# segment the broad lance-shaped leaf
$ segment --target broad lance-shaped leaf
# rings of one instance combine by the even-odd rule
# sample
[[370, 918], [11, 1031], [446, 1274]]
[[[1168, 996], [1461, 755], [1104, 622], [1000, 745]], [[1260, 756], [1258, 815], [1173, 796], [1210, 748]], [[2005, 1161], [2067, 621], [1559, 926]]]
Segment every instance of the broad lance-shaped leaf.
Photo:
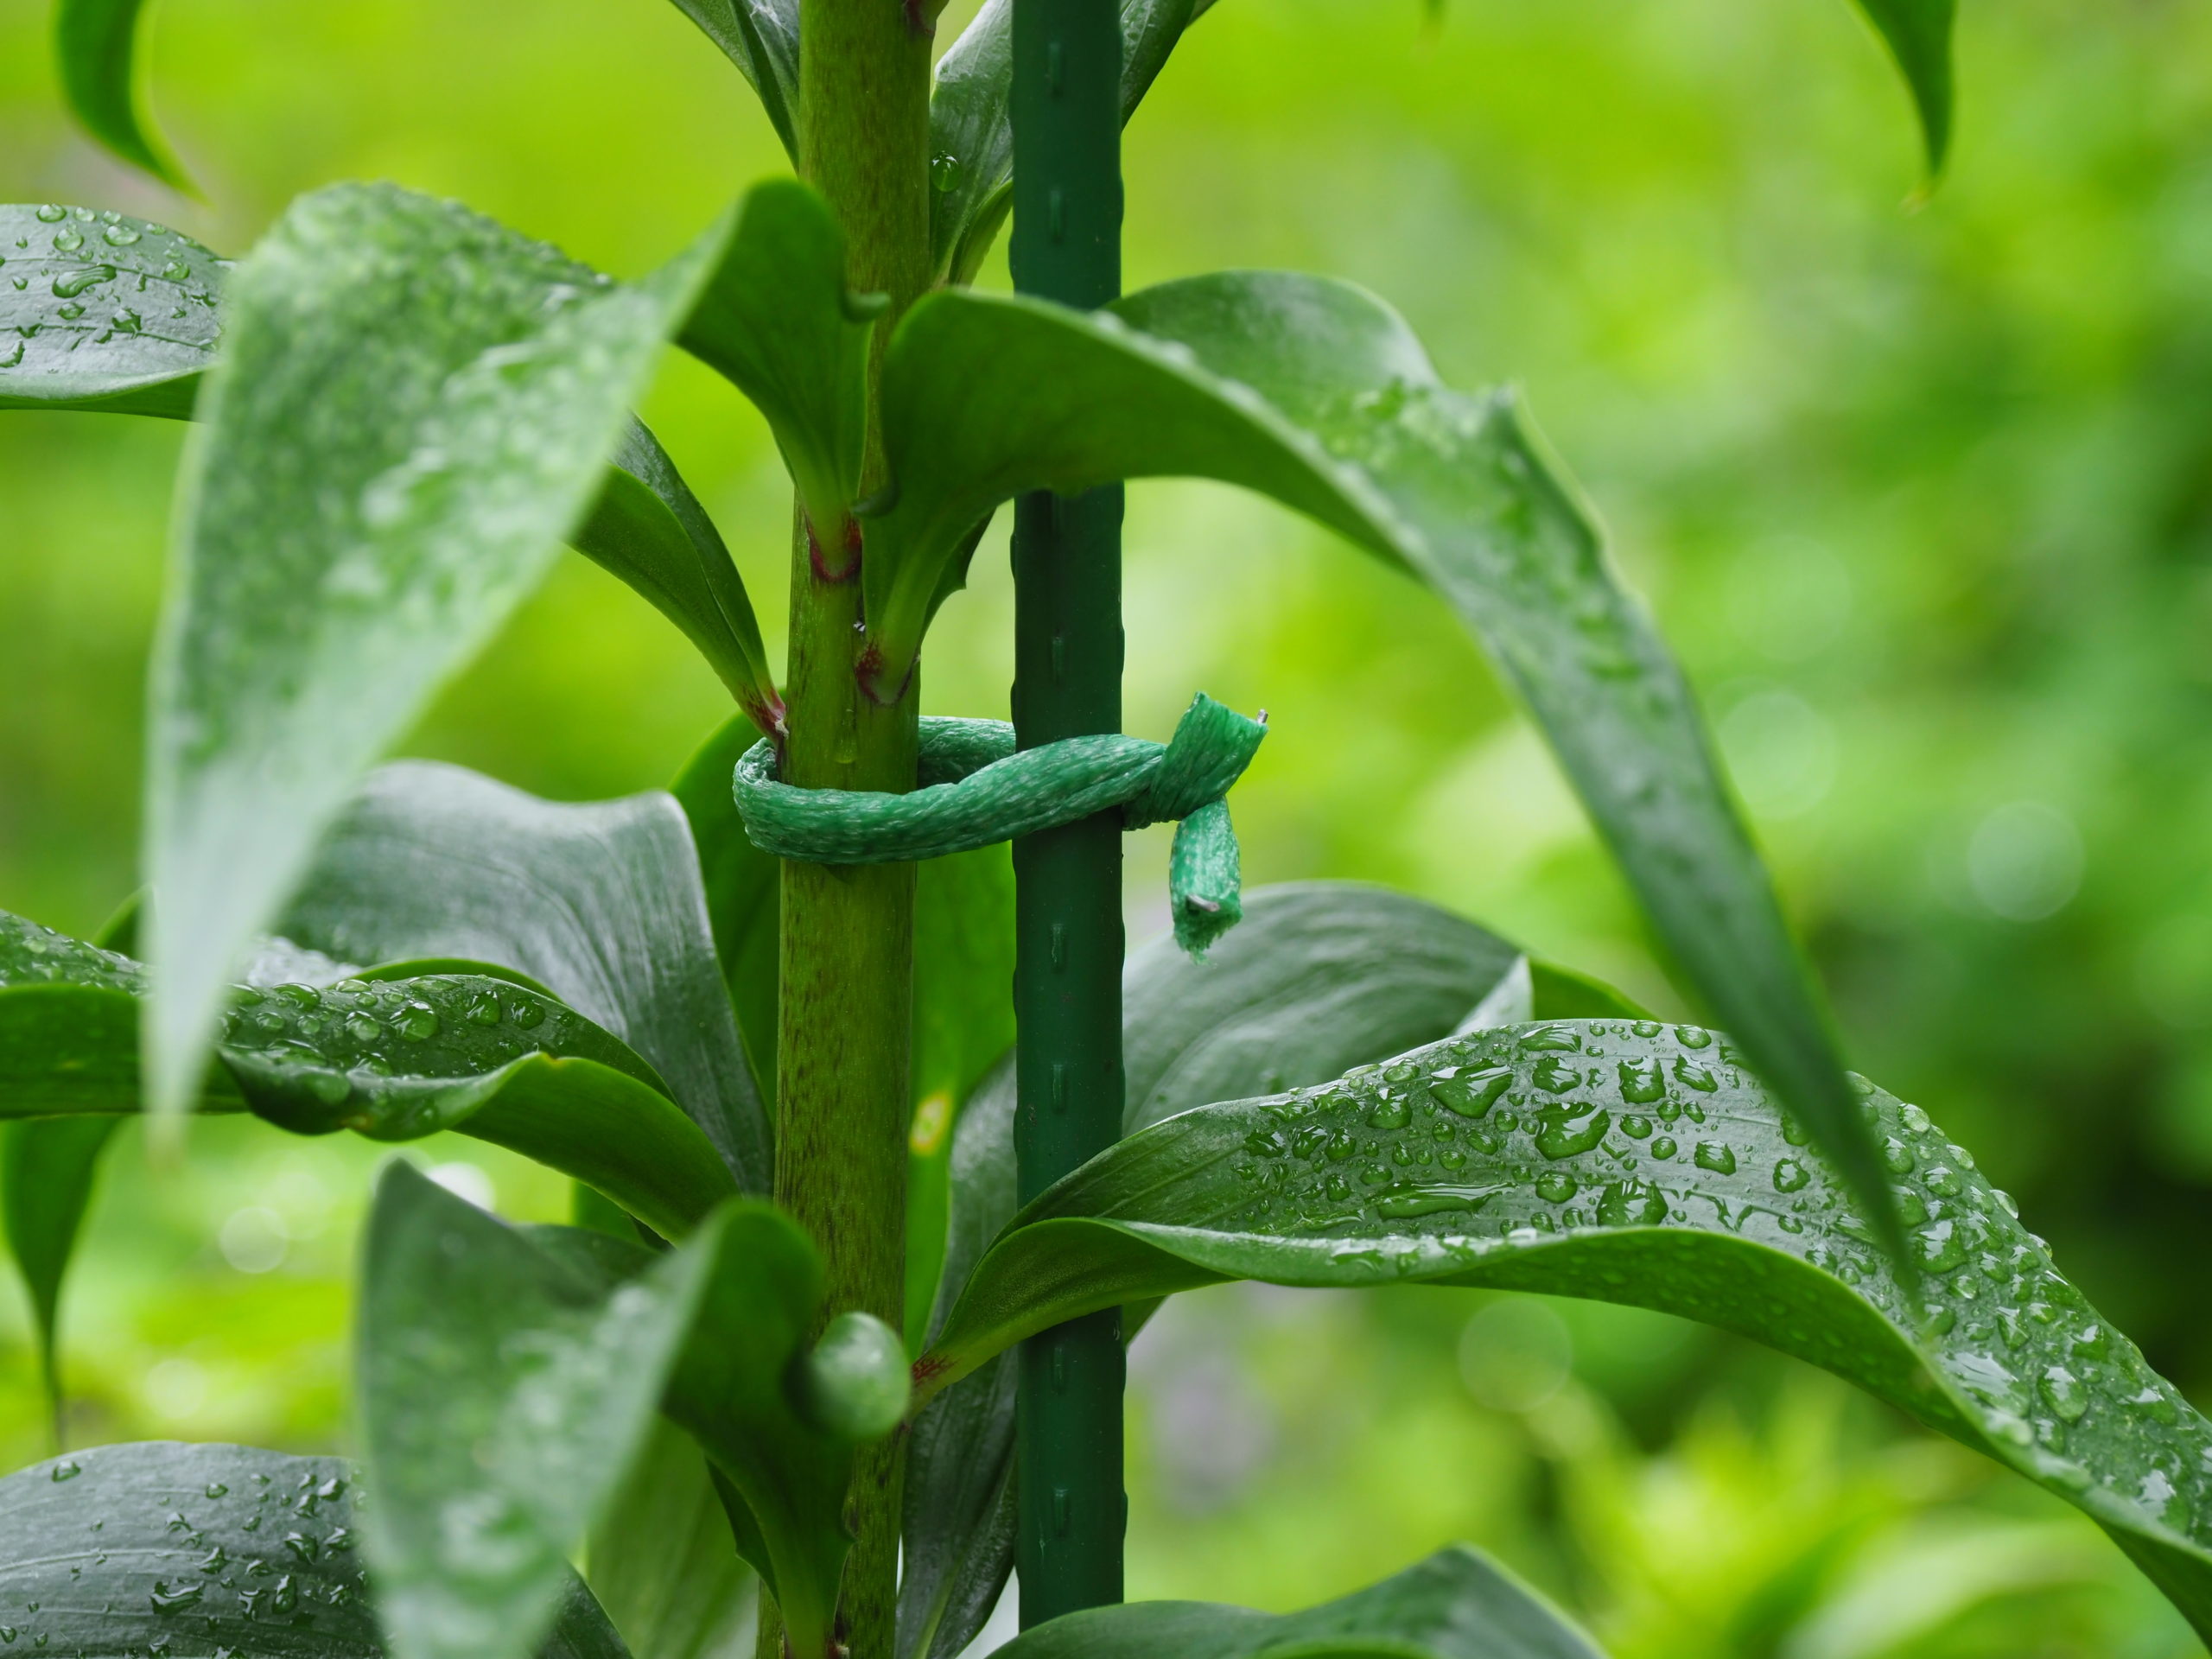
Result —
[[1233, 1278], [1325, 1287], [1424, 1281], [1540, 1291], [1643, 1306], [1728, 1328], [1831, 1370], [2066, 1498], [2101, 1523], [2202, 1633], [2212, 1632], [2212, 1427], [2055, 1270], [2045, 1246], [1920, 1109], [1862, 1082], [1863, 1109], [1913, 1242], [1918, 1296], [1891, 1267], [1859, 1208], [1724, 1038], [1699, 1027], [1581, 1020], [1450, 1039], [1316, 1089], [1201, 1107], [1141, 1131], [1077, 1171], [1023, 1211], [982, 1263], [917, 1377], [960, 1376], [1011, 1341], [1080, 1313]]
[[64, 1441], [64, 1398], [58, 1339], [60, 1290], [92, 1194], [99, 1158], [120, 1119], [117, 1117], [48, 1117], [0, 1122], [0, 1217], [3, 1217], [7, 1243], [29, 1292], [41, 1371], [57, 1444]]
[[1236, 273], [1175, 283], [1128, 296], [1103, 315], [964, 290], [934, 294], [914, 306], [892, 340], [885, 367], [884, 425], [898, 499], [869, 528], [866, 582], [879, 696], [906, 681], [943, 573], [969, 528], [1000, 499], [1038, 487], [1072, 493], [1120, 478], [1168, 474], [1211, 476], [1274, 496], [1426, 581], [1452, 605], [1530, 707], [1666, 944], [1695, 986], [1860, 1192], [1870, 1215], [1897, 1240], [1880, 1170], [1772, 887], [1734, 809], [1688, 685], [1642, 609], [1618, 583], [1594, 525], [1508, 395], [1465, 396], [1442, 386], [1403, 321], [1363, 290], [1322, 278]]
[[[385, 1653], [359, 1541], [363, 1522], [354, 1469], [339, 1459], [300, 1457], [234, 1445], [156, 1442], [107, 1446], [37, 1464], [0, 1480], [0, 1621], [23, 1650], [60, 1655], [226, 1653], [239, 1659], [381, 1659]], [[555, 1590], [559, 1618], [536, 1651], [543, 1659], [628, 1659], [624, 1647], [589, 1592], [569, 1573]]]
[[[937, 64], [931, 105], [932, 255], [940, 280], [970, 283], [1012, 208], [1012, 0], [988, 0]], [[1120, 21], [1123, 50], [1119, 110], [1124, 124], [1132, 116], [1189, 23], [1209, 9], [1215, 0], [1121, 0]]]
[[767, 1111], [747, 1065], [721, 976], [700, 863], [681, 807], [660, 791], [588, 804], [550, 803], [459, 766], [404, 760], [373, 771], [323, 840], [314, 863], [276, 925], [280, 938], [334, 959], [324, 976], [414, 958], [464, 958], [517, 969], [642, 1054], [722, 1154], [741, 1190], [765, 1196], [772, 1182]]
[[725, 232], [639, 284], [617, 284], [461, 207], [385, 186], [338, 186], [301, 198], [229, 281], [223, 364], [208, 389], [186, 472], [172, 590], [154, 658], [147, 842], [154, 998], [147, 1036], [149, 1095], [159, 1108], [181, 1108], [195, 1084], [230, 974], [251, 935], [281, 903], [360, 774], [534, 585], [591, 500], [600, 461], [612, 448], [664, 340], [682, 323]]
[[0, 409], [66, 409], [187, 417], [201, 376], [211, 364], [220, 325], [219, 289], [229, 264], [188, 238], [148, 221], [86, 207], [47, 204], [0, 207]]
[[62, 85], [71, 107], [95, 138], [115, 155], [178, 189], [193, 188], [148, 114], [142, 87], [144, 78], [137, 63], [144, 0], [56, 0], [54, 47]]
[[697, 1445], [664, 1419], [650, 1429], [646, 1443], [588, 1537], [585, 1567], [588, 1584], [635, 1659], [719, 1659], [752, 1643], [757, 1580], [734, 1547], [731, 1527]]
[[1464, 1545], [1449, 1548], [1380, 1584], [1298, 1613], [1273, 1616], [1239, 1607], [1188, 1602], [1141, 1602], [1078, 1611], [1030, 1629], [997, 1652], [1009, 1659], [1252, 1659], [1294, 1654], [1313, 1659], [1604, 1659], [1599, 1650], [1539, 1595], [1481, 1554]]
[[[559, 1003], [505, 980], [441, 975], [393, 982], [241, 988], [200, 1084], [202, 1110], [249, 1110], [295, 1132], [320, 1135], [346, 1128], [375, 1139], [404, 1140], [451, 1128], [524, 1154], [591, 1185], [668, 1237], [684, 1236], [735, 1186], [721, 1157], [644, 1061], [616, 1039]], [[0, 912], [0, 1118], [110, 1118], [140, 1109], [138, 1012], [145, 976], [137, 963]]]
[[[741, 1201], [720, 1209], [684, 1247], [661, 1256], [600, 1233], [566, 1229], [514, 1230], [395, 1162], [381, 1179], [369, 1232], [359, 1336], [359, 1392], [369, 1470], [378, 1491], [367, 1535], [384, 1617], [400, 1659], [515, 1659], [555, 1613], [569, 1547], [598, 1521], [642, 1452], [663, 1403], [734, 1483], [798, 1653], [823, 1655], [848, 1538], [840, 1521], [855, 1443], [893, 1430], [906, 1405], [904, 1355], [894, 1334], [856, 1314], [834, 1321], [816, 1346], [823, 1269], [811, 1245], [785, 1216]], [[855, 1363], [855, 1331], [883, 1338]]]
[[[1328, 1080], [1345, 1069], [1445, 1035], [1494, 993], [1520, 959], [1514, 947], [1478, 926], [1424, 901], [1362, 884], [1320, 881], [1250, 889], [1243, 923], [1194, 963], [1166, 935], [1131, 954], [1123, 976], [1128, 1131], [1213, 1100]], [[905, 1491], [905, 1563], [898, 1613], [898, 1659], [954, 1659], [983, 1625], [1006, 1583], [1014, 1556], [1013, 1458], [1015, 1368], [1009, 1351], [931, 1401], [917, 1416], [910, 1437]], [[1017, 1209], [1013, 1137], [1016, 1099], [1012, 1065], [1000, 1065], [963, 1111], [951, 1143], [950, 1211], [935, 1317], [941, 1326], [980, 1260]]]

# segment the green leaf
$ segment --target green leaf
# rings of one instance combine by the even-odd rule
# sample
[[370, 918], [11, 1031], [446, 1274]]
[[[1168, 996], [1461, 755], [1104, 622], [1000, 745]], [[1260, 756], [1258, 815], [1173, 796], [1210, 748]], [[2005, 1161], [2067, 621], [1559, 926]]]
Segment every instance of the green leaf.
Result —
[[2053, 1268], [2047, 1249], [1920, 1109], [1861, 1082], [1862, 1109], [1911, 1233], [1917, 1290], [1891, 1266], [1860, 1209], [1723, 1036], [1652, 1022], [1563, 1021], [1452, 1039], [1318, 1089], [1203, 1107], [1151, 1127], [1095, 1159], [1026, 1209], [981, 1265], [917, 1376], [956, 1377], [1020, 1336], [1090, 1310], [1236, 1277], [1318, 1287], [1426, 1282], [1541, 1291], [1643, 1306], [1720, 1325], [1829, 1370], [2081, 1507], [2108, 1531], [2203, 1633], [2212, 1630], [2212, 1428]]
[[1855, 1185], [1878, 1225], [1897, 1238], [1878, 1164], [1846, 1084], [1831, 1033], [1762, 866], [1738, 817], [1687, 683], [1642, 609], [1618, 582], [1595, 526], [1508, 394], [1467, 396], [1443, 387], [1402, 320], [1363, 290], [1321, 278], [1249, 272], [1181, 281], [1128, 296], [1099, 316], [1018, 298], [955, 291], [928, 296], [908, 313], [888, 348], [884, 380], [885, 442], [899, 491], [894, 505], [871, 525], [865, 577], [879, 682], [901, 683], [940, 576], [969, 528], [999, 499], [1039, 487], [1073, 493], [1124, 477], [1192, 474], [1243, 484], [1306, 513], [1433, 585], [1484, 644], [1533, 711], [1666, 944], [1696, 987]]
[[[320, 1134], [346, 1128], [376, 1139], [408, 1140], [449, 1128], [526, 1154], [592, 1185], [666, 1236], [682, 1236], [734, 1186], [708, 1139], [670, 1098], [650, 1066], [612, 1036], [557, 1004], [502, 980], [435, 976], [404, 982], [241, 989], [203, 1083], [202, 1110], [254, 1112], [296, 1133]], [[138, 1010], [143, 974], [137, 963], [0, 912], [0, 1117], [111, 1117], [139, 1109]]]
[[[1344, 1070], [1449, 1033], [1520, 960], [1511, 945], [1434, 906], [1361, 883], [1318, 882], [1257, 887], [1244, 893], [1244, 920], [1195, 963], [1164, 935], [1132, 953], [1123, 976], [1128, 1130], [1223, 1097], [1325, 1081]], [[906, 1564], [899, 1610], [899, 1659], [954, 1659], [983, 1625], [1006, 1583], [1014, 1552], [1012, 1471], [1016, 1369], [1009, 1351], [929, 1402], [911, 1430], [906, 1490]], [[935, 1317], [941, 1327], [985, 1252], [1017, 1210], [1013, 1127], [1016, 1100], [1013, 1065], [1007, 1060], [975, 1091], [952, 1137], [950, 1212]]]
[[726, 232], [639, 284], [617, 284], [459, 207], [384, 186], [338, 186], [301, 198], [228, 281], [223, 363], [209, 387], [186, 468], [172, 588], [154, 660], [147, 841], [154, 1001], [147, 1039], [149, 1096], [159, 1108], [180, 1108], [195, 1084], [229, 978], [250, 935], [278, 907], [359, 776], [533, 587], [596, 493], [600, 466]]
[[645, 1446], [589, 1535], [586, 1562], [587, 1580], [635, 1659], [713, 1659], [752, 1649], [755, 1578], [736, 1553], [729, 1524], [699, 1448], [682, 1432], [663, 1420], [650, 1428]]
[[735, 807], [732, 783], [736, 762], [763, 734], [741, 714], [733, 717], [707, 741], [670, 786], [687, 820], [698, 857], [715, 954], [762, 1095], [774, 1098], [778, 1016], [780, 861], [753, 846]]
[[751, 601], [719, 532], [649, 429], [632, 419], [616, 449], [597, 502], [570, 538], [576, 550], [643, 594], [690, 639], [747, 714], [767, 729], [782, 730], [782, 709]]
[[1026, 1631], [998, 1652], [1007, 1659], [1261, 1659], [1261, 1656], [1299, 1655], [1299, 1659], [1604, 1659], [1599, 1650], [1539, 1595], [1481, 1554], [1461, 1544], [1448, 1548], [1380, 1584], [1298, 1613], [1272, 1616], [1239, 1607], [1188, 1602], [1144, 1602], [1078, 1611]]
[[[939, 279], [957, 283], [971, 282], [1010, 212], [1013, 146], [1010, 118], [1012, 0], [988, 0], [938, 62], [931, 106], [932, 251]], [[1152, 85], [1185, 29], [1214, 3], [1205, 0], [1120, 0], [1123, 55], [1120, 96], [1121, 118], [1126, 124]]]
[[[362, 1527], [353, 1467], [336, 1459], [297, 1457], [245, 1446], [157, 1442], [108, 1446], [35, 1465], [0, 1480], [0, 1608], [23, 1648], [53, 1654], [226, 1653], [241, 1659], [381, 1659], [384, 1650], [357, 1541]], [[556, 1588], [559, 1621], [538, 1651], [544, 1659], [624, 1659], [625, 1649], [594, 1600], [571, 1573]]]
[[144, 0], [56, 0], [54, 47], [63, 88], [73, 111], [99, 143], [118, 156], [178, 189], [189, 192], [194, 188], [147, 111], [137, 62]]
[[799, 161], [796, 118], [798, 103], [798, 0], [675, 0], [675, 3], [735, 65], [754, 89], [790, 159], [796, 167]]
[[942, 1273], [950, 1210], [951, 1154], [955, 1125], [986, 1072], [1014, 1044], [1014, 888], [1010, 846], [1001, 844], [917, 865], [912, 1078], [916, 1104], [909, 1140], [906, 1332], [917, 1347], [923, 1337]]
[[[806, 1418], [794, 1376], [853, 1376], [807, 1344], [819, 1318], [820, 1261], [791, 1220], [763, 1206], [734, 1202], [717, 1211], [686, 1246], [661, 1256], [593, 1231], [512, 1229], [397, 1163], [384, 1174], [371, 1222], [359, 1337], [359, 1393], [368, 1465], [379, 1496], [368, 1535], [385, 1620], [401, 1659], [512, 1659], [552, 1613], [566, 1548], [601, 1518], [647, 1443], [656, 1409], [664, 1402], [744, 1496], [798, 1651], [823, 1651], [847, 1541], [840, 1522], [852, 1443]], [[888, 1334], [890, 1382], [904, 1395], [903, 1354]]]
[[745, 196], [734, 232], [728, 238], [681, 332], [680, 345], [742, 391], [766, 417], [817, 540], [817, 556], [830, 569], [847, 568], [858, 546], [849, 514], [858, 490], [867, 427], [866, 376], [872, 317], [881, 308], [882, 299], [854, 297], [847, 289], [844, 236], [827, 203], [809, 187], [785, 179], [757, 184]]
[[1857, 5], [1886, 45], [1905, 81], [1920, 123], [1929, 177], [1940, 175], [1947, 157], [1951, 135], [1954, 99], [1952, 45], [1956, 0], [1856, 0]]
[[748, 1067], [721, 983], [698, 856], [679, 804], [659, 791], [587, 804], [548, 802], [458, 766], [406, 760], [373, 771], [325, 837], [310, 869], [276, 925], [283, 940], [335, 959], [327, 975], [339, 978], [353, 965], [464, 957], [517, 969], [640, 1052], [724, 1157], [741, 1191], [766, 1194], [772, 1166], [767, 1112]]
[[201, 378], [213, 361], [220, 325], [219, 297], [228, 264], [188, 238], [148, 221], [85, 207], [51, 204], [0, 207], [0, 409], [79, 410], [188, 418]]
[[90, 1199], [101, 1153], [120, 1120], [115, 1117], [48, 1117], [0, 1122], [0, 1205], [4, 1205], [5, 1236], [30, 1297], [43, 1379], [57, 1445], [64, 1441], [64, 1394], [57, 1341], [60, 1289]]

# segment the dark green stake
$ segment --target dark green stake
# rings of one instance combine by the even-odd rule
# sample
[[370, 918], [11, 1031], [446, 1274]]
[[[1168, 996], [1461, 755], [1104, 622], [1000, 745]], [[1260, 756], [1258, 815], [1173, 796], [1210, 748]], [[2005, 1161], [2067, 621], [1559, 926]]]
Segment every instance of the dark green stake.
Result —
[[[1121, 1039], [1121, 825], [1111, 813], [1016, 841], [1019, 1185], [1024, 1201], [1119, 1138], [1124, 1096]], [[1122, 191], [1118, 164], [1121, 47], [1117, 0], [1014, 0], [1013, 35], [1014, 224], [1010, 256], [1018, 289], [1073, 306], [1095, 308], [1119, 294]], [[1022, 1344], [1019, 1423], [1020, 1624], [1026, 1628], [1064, 1613], [1122, 1600], [1125, 1502], [1122, 1481], [1124, 1361], [1118, 1311], [1108, 1311], [1052, 1329]], [[1037, 493], [1017, 502], [1014, 547], [1016, 602], [1015, 728], [1021, 747], [1121, 728], [1120, 487], [1067, 498]]]

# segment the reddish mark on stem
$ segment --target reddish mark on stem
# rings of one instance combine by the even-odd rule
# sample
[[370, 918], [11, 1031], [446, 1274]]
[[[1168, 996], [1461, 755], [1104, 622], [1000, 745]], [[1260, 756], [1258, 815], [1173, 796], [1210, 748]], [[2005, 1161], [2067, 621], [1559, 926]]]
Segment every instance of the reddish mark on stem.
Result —
[[855, 672], [860, 687], [871, 701], [882, 707], [893, 707], [904, 697], [913, 678], [916, 664], [911, 662], [897, 685], [887, 692], [883, 684], [884, 660], [880, 645], [871, 640], [864, 648], [855, 662]]
[[938, 1355], [926, 1355], [912, 1363], [910, 1370], [911, 1386], [918, 1390], [952, 1367], [950, 1357]]
[[780, 696], [772, 694], [765, 699], [755, 697], [743, 700], [741, 706], [747, 715], [760, 731], [775, 743], [779, 755], [788, 734], [785, 704]]
[[826, 551], [810, 518], [806, 524], [810, 563], [817, 578], [834, 586], [849, 581], [860, 570], [864, 545], [862, 531], [857, 520], [848, 517], [843, 519], [838, 540], [842, 557], [835, 569], [827, 563]]
[[925, 15], [924, 0], [903, 0], [903, 10], [909, 34], [918, 37], [934, 37], [934, 21]]

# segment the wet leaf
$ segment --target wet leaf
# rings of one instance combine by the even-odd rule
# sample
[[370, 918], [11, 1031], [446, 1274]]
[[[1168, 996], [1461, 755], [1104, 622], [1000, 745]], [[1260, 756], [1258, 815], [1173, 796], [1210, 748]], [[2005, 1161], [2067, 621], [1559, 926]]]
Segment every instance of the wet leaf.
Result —
[[[522, 1153], [592, 1185], [667, 1236], [683, 1236], [734, 1185], [702, 1132], [672, 1102], [650, 1066], [614, 1037], [559, 1003], [501, 979], [438, 976], [404, 981], [238, 988], [200, 1092], [203, 1111], [250, 1110], [298, 1134], [350, 1129], [378, 1140], [407, 1140], [450, 1128]], [[0, 912], [0, 1117], [112, 1117], [140, 1109], [138, 1014], [144, 972], [137, 963]]]
[[190, 238], [145, 220], [78, 206], [26, 205], [0, 207], [0, 409], [79, 410], [186, 418], [191, 414], [201, 377], [213, 361], [221, 324], [219, 298], [229, 264]]
[[1830, 1370], [2072, 1502], [2100, 1522], [2202, 1631], [2212, 1629], [2212, 1428], [2055, 1269], [2046, 1247], [1919, 1109], [1861, 1082], [1860, 1107], [1911, 1237], [1918, 1297], [1888, 1262], [1855, 1198], [1813, 1152], [1725, 1035], [1650, 1021], [1563, 1020], [1452, 1038], [1318, 1088], [1202, 1107], [1141, 1131], [1078, 1170], [1023, 1211], [982, 1262], [917, 1374], [934, 1385], [963, 1374], [1021, 1336], [1089, 1311], [1237, 1277], [1316, 1287], [1423, 1282], [1541, 1291], [1650, 1307], [1732, 1330]]
[[1073, 1613], [1028, 1630], [998, 1651], [1007, 1659], [1261, 1659], [1261, 1656], [1294, 1654], [1312, 1659], [1604, 1659], [1599, 1650], [1540, 1596], [1479, 1553], [1464, 1545], [1449, 1548], [1382, 1583], [1301, 1612], [1273, 1616], [1239, 1607], [1191, 1602], [1141, 1602]]
[[1669, 950], [1856, 1185], [1871, 1216], [1898, 1243], [1878, 1161], [1854, 1108], [1824, 1014], [1726, 788], [1688, 684], [1638, 603], [1619, 585], [1594, 524], [1509, 394], [1468, 395], [1443, 387], [1403, 321], [1363, 290], [1317, 277], [1246, 273], [1197, 278], [1142, 291], [1095, 315], [1019, 298], [956, 291], [929, 296], [910, 310], [890, 346], [885, 372], [885, 439], [899, 489], [894, 505], [868, 528], [868, 604], [877, 682], [899, 684], [918, 645], [931, 595], [969, 529], [1000, 499], [1039, 487], [1071, 493], [1125, 477], [1197, 474], [1244, 485], [1308, 514], [1433, 586], [1486, 647], [1534, 713]]
[[[0, 1641], [48, 1654], [227, 1653], [238, 1659], [382, 1659], [385, 1651], [366, 1578], [354, 1469], [339, 1459], [296, 1457], [245, 1446], [153, 1442], [102, 1446], [40, 1463], [0, 1480]], [[552, 1592], [558, 1620], [537, 1651], [544, 1659], [624, 1659], [626, 1649], [587, 1589], [565, 1571]]]
[[595, 494], [599, 466], [728, 233], [722, 229], [645, 283], [619, 285], [459, 207], [384, 186], [336, 186], [301, 198], [227, 281], [223, 364], [208, 388], [186, 468], [171, 595], [153, 664], [147, 847], [153, 1005], [147, 1039], [150, 1099], [162, 1109], [181, 1108], [196, 1083], [229, 980], [251, 934], [279, 907], [361, 774], [533, 587]]

